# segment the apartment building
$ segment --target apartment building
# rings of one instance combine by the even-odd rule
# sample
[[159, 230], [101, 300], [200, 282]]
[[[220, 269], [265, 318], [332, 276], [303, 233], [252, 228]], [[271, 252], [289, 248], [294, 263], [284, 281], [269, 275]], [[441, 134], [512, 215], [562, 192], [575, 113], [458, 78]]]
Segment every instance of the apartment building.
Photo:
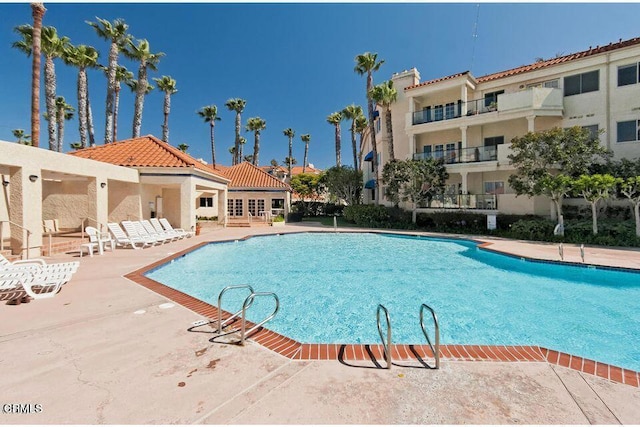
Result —
[[[529, 132], [559, 127], [583, 126], [594, 133], [601, 131], [600, 142], [613, 152], [615, 159], [640, 157], [640, 37], [603, 46], [591, 47], [587, 50], [475, 78], [469, 71], [421, 82], [417, 68], [393, 74], [392, 78], [399, 97], [391, 107], [395, 157], [399, 159], [444, 158], [449, 175], [445, 196], [433, 201], [423, 209], [474, 209], [482, 211], [521, 214], [554, 215], [548, 198], [519, 196], [508, 186], [508, 178], [515, 171], [508, 159], [511, 139]], [[380, 172], [388, 160], [387, 137], [384, 114], [381, 110], [375, 124]], [[373, 202], [375, 177], [373, 173], [371, 145], [367, 142], [364, 168], [365, 202]], [[386, 204], [381, 184], [380, 199]]]

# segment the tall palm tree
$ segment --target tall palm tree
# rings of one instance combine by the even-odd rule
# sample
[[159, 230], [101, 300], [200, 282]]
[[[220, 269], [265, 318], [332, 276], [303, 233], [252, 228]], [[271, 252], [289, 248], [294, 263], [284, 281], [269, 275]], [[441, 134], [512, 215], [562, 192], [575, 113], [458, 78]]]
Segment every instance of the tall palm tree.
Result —
[[32, 143], [30, 140], [30, 135], [25, 134], [25, 130], [21, 129], [13, 129], [12, 132], [13, 136], [18, 139], [15, 141], [19, 144], [28, 145], [32, 145]]
[[78, 117], [80, 141], [80, 148], [87, 147], [87, 116], [89, 111], [88, 104], [88, 81], [86, 68], [96, 68], [99, 54], [97, 50], [91, 46], [83, 45], [74, 46], [70, 45], [64, 53], [63, 59], [66, 64], [74, 66], [78, 68], [77, 90], [78, 106]]
[[340, 124], [343, 118], [342, 112], [338, 111], [340, 112], [335, 112], [327, 116], [327, 122], [335, 126], [335, 139], [336, 161], [336, 166], [341, 168], [341, 133]]
[[189, 147], [189, 145], [185, 143], [182, 143], [178, 145], [177, 148], [184, 153], [186, 153]]
[[376, 194], [374, 198], [374, 203], [378, 204], [378, 194], [379, 190], [378, 181], [378, 171], [377, 148], [374, 125], [374, 112], [373, 103], [369, 95], [370, 92], [373, 87], [373, 72], [378, 71], [384, 60], [377, 61], [377, 53], [364, 52], [366, 53], [358, 55], [355, 58], [356, 65], [354, 71], [360, 75], [367, 75], [366, 88], [368, 107], [368, 113], [370, 137], [373, 153], [373, 159], [372, 159], [375, 177], [375, 190]]
[[387, 81], [375, 86], [371, 90], [369, 95], [371, 99], [379, 105], [382, 106], [385, 112], [385, 121], [387, 133], [389, 157], [390, 161], [395, 160], [393, 135], [392, 130], [392, 123], [391, 104], [397, 100], [397, 91], [393, 86], [393, 82], [389, 80]]
[[149, 44], [147, 40], [143, 39], [137, 41], [137, 45], [130, 40], [128, 44], [124, 46], [122, 50], [125, 56], [130, 59], [139, 62], [137, 82], [137, 89], [135, 97], [134, 112], [132, 137], [136, 138], [140, 136], [144, 103], [144, 96], [148, 93], [144, 89], [148, 83], [147, 74], [147, 68], [156, 71], [160, 58], [164, 56], [163, 52], [151, 53]]
[[[291, 170], [292, 166], [293, 165], [297, 164], [297, 160], [294, 158], [289, 156], [284, 159], [283, 164], [288, 167], [289, 171]], [[290, 176], [289, 179], [291, 179]]]
[[232, 158], [232, 165], [234, 161], [235, 163], [236, 155], [236, 147], [234, 146], [232, 146], [228, 148], [228, 152], [231, 154]]
[[363, 114], [355, 119], [355, 130], [359, 137], [359, 145], [360, 149], [358, 151], [358, 155], [357, 170], [362, 171], [362, 152], [364, 144], [364, 140], [365, 134], [369, 131], [368, 120]]
[[301, 134], [301, 139], [305, 144], [305, 148], [303, 164], [303, 173], [307, 172], [306, 171], [306, 168], [308, 164], [308, 153], [309, 143], [311, 138], [311, 134], [303, 134], [302, 136]]
[[212, 164], [214, 168], [216, 166], [215, 157], [215, 151], [214, 132], [215, 122], [222, 120], [218, 115], [218, 110], [216, 105], [212, 105], [203, 107], [199, 112], [198, 110], [198, 115], [203, 118], [205, 122], [210, 124], [210, 136], [211, 142], [212, 160]]
[[96, 17], [97, 22], [87, 22], [96, 32], [98, 36], [111, 42], [110, 46], [107, 76], [107, 89], [105, 119], [105, 133], [104, 144], [113, 142], [114, 104], [114, 92], [116, 84], [116, 71], [120, 49], [130, 41], [131, 37], [127, 32], [128, 26], [123, 19], [117, 19], [112, 22]]
[[[131, 80], [124, 83], [130, 88], [132, 93], [134, 93], [134, 94], [138, 92], [138, 81], [136, 80]], [[144, 91], [145, 95], [151, 92], [151, 91], [156, 88], [147, 82], [146, 88]]]
[[[44, 77], [45, 83], [45, 89], [46, 111], [49, 117], [55, 117], [56, 77], [54, 59], [62, 57], [69, 43], [69, 38], [58, 36], [56, 28], [48, 26], [42, 28], [41, 35], [41, 49], [45, 59]], [[23, 38], [11, 45], [29, 56], [33, 53], [33, 26], [26, 24], [18, 26], [14, 30]], [[56, 126], [55, 122], [50, 120], [48, 126], [49, 150], [56, 150], [57, 138]]]
[[171, 95], [177, 93], [176, 85], [176, 81], [169, 76], [162, 76], [162, 78], [152, 78], [157, 84], [159, 90], [163, 91], [165, 95], [164, 98], [164, 108], [163, 106], [164, 119], [162, 127], [163, 129], [163, 134], [162, 138], [164, 142], [169, 142], [169, 133], [168, 118], [170, 111], [170, 99]]
[[259, 164], [260, 137], [261, 131], [266, 129], [266, 121], [258, 117], [253, 117], [248, 119], [246, 127], [247, 131], [254, 131], [254, 148], [252, 160], [252, 165], [258, 166]]
[[73, 118], [73, 113], [75, 110], [71, 105], [67, 104], [65, 98], [61, 96], [57, 96], [55, 101], [56, 109], [55, 121], [57, 126], [58, 139], [57, 144], [57, 151], [61, 152], [63, 147], [64, 133], [64, 125], [65, 121]]
[[236, 111], [235, 130], [235, 149], [236, 147], [235, 156], [233, 162], [234, 165], [239, 163], [240, 157], [239, 155], [240, 151], [240, 139], [241, 119], [241, 115], [246, 105], [246, 100], [239, 98], [233, 98], [226, 101], [225, 106], [231, 111]]
[[361, 116], [363, 116], [363, 112], [362, 107], [354, 104], [351, 104], [344, 108], [342, 112], [345, 119], [352, 121], [350, 129], [351, 135], [352, 147], [353, 153], [354, 169], [358, 171], [358, 159], [356, 143], [356, 119]]
[[[114, 96], [113, 107], [113, 127], [112, 140], [117, 141], [118, 118], [119, 108], [120, 93], [121, 89], [123, 83], [129, 87], [134, 80], [134, 76], [133, 73], [123, 66], [119, 65], [116, 68], [116, 74], [114, 91], [113, 96]], [[101, 66], [100, 68], [105, 72], [105, 75], [108, 75], [108, 67]]]
[[240, 135], [239, 142], [239, 150], [237, 154], [238, 159], [237, 162], [237, 163], [241, 163], [242, 162], [243, 154], [243, 148], [247, 141], [245, 137], [241, 136]]
[[[288, 150], [289, 156], [284, 160], [289, 159], [293, 159], [292, 152], [292, 146], [293, 146], [292, 142], [295, 135], [295, 131], [290, 128], [286, 128], [288, 129], [283, 130], [283, 134], [288, 137], [289, 141], [289, 152]], [[285, 161], [285, 163], [288, 167], [288, 177], [291, 178], [291, 162], [287, 161]]]
[[39, 148], [40, 124], [40, 79], [41, 57], [41, 34], [43, 17], [46, 11], [43, 3], [31, 3], [33, 21], [32, 42], [32, 51], [33, 55], [32, 66], [31, 110], [31, 145]]

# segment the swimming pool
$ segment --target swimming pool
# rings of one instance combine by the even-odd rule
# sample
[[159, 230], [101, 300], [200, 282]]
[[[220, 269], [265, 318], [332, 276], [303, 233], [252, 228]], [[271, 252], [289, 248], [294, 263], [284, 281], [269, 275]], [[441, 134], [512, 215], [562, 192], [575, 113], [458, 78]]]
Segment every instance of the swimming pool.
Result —
[[[353, 233], [305, 233], [266, 236], [240, 241], [209, 244], [146, 274], [150, 278], [215, 305], [221, 288], [233, 284], [248, 283], [257, 291], [272, 291], [278, 294], [281, 304], [280, 313], [266, 326], [275, 331], [303, 343], [378, 343], [375, 314], [378, 303], [384, 304], [390, 313], [395, 343], [424, 343], [418, 320], [420, 304], [426, 303], [435, 309], [440, 321], [441, 342], [445, 344], [536, 345], [640, 371], [640, 274], [525, 261], [481, 250], [475, 242], [385, 234]], [[261, 320], [272, 308], [272, 301], [257, 301], [247, 317], [255, 321]], [[236, 311], [247, 294], [233, 291], [224, 296], [223, 309]]]

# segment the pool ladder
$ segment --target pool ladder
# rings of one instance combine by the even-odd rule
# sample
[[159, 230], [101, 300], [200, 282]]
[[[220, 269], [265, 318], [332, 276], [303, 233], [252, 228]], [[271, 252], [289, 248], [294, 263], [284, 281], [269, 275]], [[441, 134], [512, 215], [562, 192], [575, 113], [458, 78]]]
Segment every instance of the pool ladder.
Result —
[[[426, 304], [422, 304], [420, 308], [420, 326], [430, 348], [434, 356], [435, 362], [435, 369], [439, 369], [440, 365], [440, 344], [439, 323], [435, 312], [431, 307]], [[379, 303], [376, 314], [378, 331], [382, 342], [386, 363], [387, 364], [386, 369], [390, 369], [392, 365], [391, 346], [392, 348], [392, 331], [389, 313], [385, 306]], [[424, 323], [424, 316], [425, 310], [429, 310], [434, 323], [434, 328], [435, 340], [433, 344], [430, 339]], [[384, 314], [387, 325], [387, 334], [386, 341], [383, 334], [381, 322], [381, 314]]]
[[[226, 333], [240, 332], [240, 339], [239, 344], [244, 345], [246, 336], [259, 328], [267, 322], [274, 318], [278, 311], [280, 305], [278, 296], [272, 292], [255, 292], [253, 288], [249, 285], [231, 285], [222, 289], [218, 296], [218, 328], [217, 332], [219, 336], [223, 335], [223, 328], [237, 318], [241, 318], [241, 329]], [[272, 297], [275, 301], [275, 307], [272, 313], [256, 324], [248, 330], [246, 330], [246, 313], [257, 297]], [[251, 292], [245, 299], [241, 309], [223, 321], [221, 305], [223, 296], [227, 291], [234, 289], [246, 289]]]

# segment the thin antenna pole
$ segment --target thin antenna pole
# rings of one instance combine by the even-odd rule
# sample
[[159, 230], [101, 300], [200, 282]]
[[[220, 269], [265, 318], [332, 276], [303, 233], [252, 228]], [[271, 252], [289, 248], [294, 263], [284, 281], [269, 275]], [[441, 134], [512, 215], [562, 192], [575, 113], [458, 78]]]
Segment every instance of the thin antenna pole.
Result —
[[477, 4], [477, 8], [476, 19], [474, 25], [473, 33], [472, 38], [472, 51], [471, 64], [469, 68], [470, 71], [472, 71], [475, 57], [475, 52], [476, 40], [478, 36], [477, 30], [478, 26], [479, 16], [479, 12], [480, 4]]

